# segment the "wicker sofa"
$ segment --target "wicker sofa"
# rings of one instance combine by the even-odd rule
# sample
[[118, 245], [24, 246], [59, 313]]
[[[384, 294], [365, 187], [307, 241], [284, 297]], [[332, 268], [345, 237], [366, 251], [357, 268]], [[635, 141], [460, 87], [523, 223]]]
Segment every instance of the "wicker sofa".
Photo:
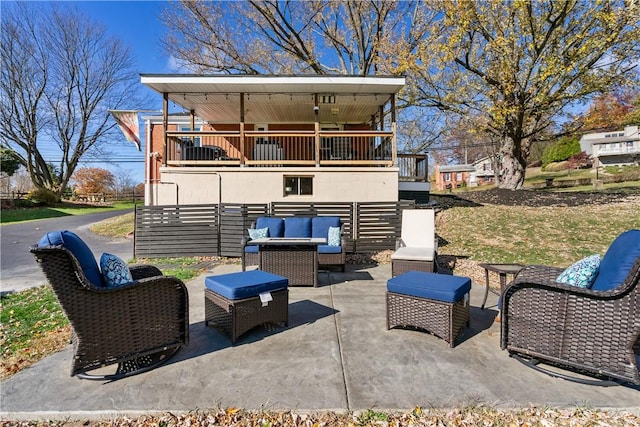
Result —
[[[610, 385], [622, 382], [640, 384], [639, 364], [640, 354], [640, 230], [629, 230], [616, 238], [601, 261], [597, 275], [590, 289], [557, 283], [556, 278], [564, 269], [544, 266], [526, 266], [505, 290], [502, 300], [501, 348], [509, 351], [510, 355], [536, 369], [553, 376], [589, 384]], [[541, 365], [552, 365], [597, 378], [593, 379], [559, 373], [556, 369], [552, 371]]]
[[[164, 276], [158, 268], [150, 265], [129, 266], [129, 271], [134, 281], [114, 287], [107, 287], [101, 280], [100, 271], [90, 250], [78, 236], [67, 230], [47, 233], [31, 250], [43, 271], [72, 327], [71, 334], [73, 353], [70, 375], [85, 379], [113, 380], [141, 373], [159, 366], [169, 360], [189, 339], [189, 307], [187, 289], [182, 281], [174, 277]], [[115, 364], [114, 369], [96, 369]]]
[[[345, 250], [346, 242], [343, 232], [343, 224], [338, 216], [288, 217], [284, 218], [265, 216], [257, 218], [251, 225], [251, 229], [268, 229], [267, 237], [316, 238], [325, 238], [329, 244], [328, 234], [330, 227], [340, 227], [340, 238], [339, 245], [318, 245], [318, 265], [338, 265], [344, 273], [346, 256]], [[247, 236], [242, 239], [242, 271], [246, 270], [246, 265], [258, 265], [260, 260], [257, 246], [248, 244], [251, 239]]]

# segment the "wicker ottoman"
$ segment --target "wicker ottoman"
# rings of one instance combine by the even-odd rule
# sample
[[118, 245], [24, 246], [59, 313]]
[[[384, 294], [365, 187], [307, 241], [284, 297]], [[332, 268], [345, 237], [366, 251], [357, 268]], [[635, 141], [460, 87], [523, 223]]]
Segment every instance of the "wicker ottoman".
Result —
[[248, 271], [205, 277], [205, 324], [214, 326], [222, 329], [230, 335], [232, 343], [235, 343], [239, 336], [257, 326], [267, 323], [288, 325], [288, 278], [259, 270]]
[[469, 300], [468, 295], [471, 288], [471, 282], [470, 278], [442, 274], [414, 271], [410, 271], [387, 281], [387, 328], [400, 327], [412, 327], [427, 331], [447, 341], [450, 347], [454, 347], [454, 342], [465, 326], [469, 326]]

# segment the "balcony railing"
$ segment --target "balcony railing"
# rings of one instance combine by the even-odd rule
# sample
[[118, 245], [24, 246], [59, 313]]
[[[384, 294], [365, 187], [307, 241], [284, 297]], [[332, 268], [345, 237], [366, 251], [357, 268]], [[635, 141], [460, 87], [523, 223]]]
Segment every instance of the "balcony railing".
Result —
[[629, 142], [610, 143], [604, 144], [594, 145], [594, 155], [599, 156], [619, 155], [636, 154], [640, 154], [640, 142], [629, 141]]
[[428, 182], [428, 156], [425, 154], [399, 153], [398, 154], [399, 179], [402, 181], [423, 182]]
[[314, 131], [246, 131], [242, 139], [239, 132], [168, 132], [167, 143], [165, 157], [167, 166], [204, 166], [208, 165], [231, 166], [239, 165], [254, 166], [392, 166], [395, 162], [395, 152], [392, 142], [393, 133], [385, 131], [332, 131], [320, 132], [317, 137]]

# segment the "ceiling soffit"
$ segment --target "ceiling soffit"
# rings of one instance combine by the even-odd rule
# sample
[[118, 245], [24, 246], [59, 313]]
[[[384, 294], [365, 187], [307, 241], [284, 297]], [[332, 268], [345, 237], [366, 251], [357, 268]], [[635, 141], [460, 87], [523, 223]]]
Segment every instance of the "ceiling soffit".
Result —
[[[245, 123], [308, 123], [314, 121], [314, 95], [319, 94], [319, 122], [352, 123], [366, 123], [390, 100], [391, 94], [398, 92], [404, 83], [404, 79], [392, 79], [390, 84], [373, 85], [351, 84], [326, 84], [327, 80], [322, 84], [317, 84], [317, 78], [310, 78], [312, 84], [306, 85], [277, 83], [256, 85], [195, 83], [188, 78], [184, 81], [173, 80], [169, 77], [155, 81], [152, 76], [147, 78], [143, 75], [142, 82], [160, 93], [168, 92], [169, 100], [188, 111], [193, 110], [196, 116], [210, 123], [236, 123], [240, 121], [240, 93], [244, 93]], [[389, 92], [364, 92], [373, 89], [383, 89]], [[385, 82], [389, 79], [382, 78], [374, 80]], [[319, 92], [308, 91], [315, 89]], [[300, 91], [305, 89], [309, 92]]]

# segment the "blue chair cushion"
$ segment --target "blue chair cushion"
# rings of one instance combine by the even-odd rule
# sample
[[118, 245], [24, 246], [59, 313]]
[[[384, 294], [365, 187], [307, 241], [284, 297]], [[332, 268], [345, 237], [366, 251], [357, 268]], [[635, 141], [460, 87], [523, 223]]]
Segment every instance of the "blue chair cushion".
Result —
[[249, 244], [245, 246], [244, 251], [246, 253], [259, 253], [259, 246], [257, 245], [249, 245]]
[[453, 303], [457, 302], [470, 292], [471, 286], [471, 279], [465, 277], [417, 271], [410, 271], [397, 276], [387, 281], [387, 290], [391, 292], [412, 296]]
[[318, 253], [329, 254], [340, 254], [342, 251], [342, 247], [340, 246], [323, 245], [319, 245], [318, 248]]
[[329, 227], [335, 227], [340, 228], [341, 222], [339, 217], [335, 216], [317, 216], [312, 218], [312, 238], [320, 238], [329, 239]]
[[101, 277], [101, 273], [95, 258], [90, 249], [82, 239], [74, 233], [68, 230], [56, 231], [46, 233], [39, 241], [37, 247], [61, 246], [70, 251], [78, 261], [86, 278], [95, 286], [103, 287], [104, 285]]
[[584, 258], [574, 263], [566, 269], [557, 277], [556, 281], [562, 283], [583, 288], [591, 288], [598, 273], [600, 262], [600, 256], [595, 254]]
[[288, 278], [259, 270], [251, 270], [249, 271], [239, 272], [214, 276], [205, 277], [205, 286], [210, 290], [228, 299], [233, 300], [255, 297], [261, 293], [274, 291], [286, 288], [288, 287]]
[[634, 264], [640, 255], [640, 230], [628, 230], [617, 237], [610, 246], [600, 263], [599, 272], [591, 289], [602, 291], [611, 290], [621, 285], [628, 275]]
[[285, 226], [284, 237], [293, 238], [312, 238], [312, 223], [311, 218], [305, 217], [288, 217], [284, 219]]
[[257, 217], [255, 229], [265, 228], [269, 228], [268, 237], [284, 237], [284, 222], [282, 218], [274, 217]]
[[107, 288], [112, 288], [129, 283], [133, 282], [132, 274], [126, 262], [114, 255], [107, 253], [103, 253], [100, 260], [100, 265], [103, 282]]

